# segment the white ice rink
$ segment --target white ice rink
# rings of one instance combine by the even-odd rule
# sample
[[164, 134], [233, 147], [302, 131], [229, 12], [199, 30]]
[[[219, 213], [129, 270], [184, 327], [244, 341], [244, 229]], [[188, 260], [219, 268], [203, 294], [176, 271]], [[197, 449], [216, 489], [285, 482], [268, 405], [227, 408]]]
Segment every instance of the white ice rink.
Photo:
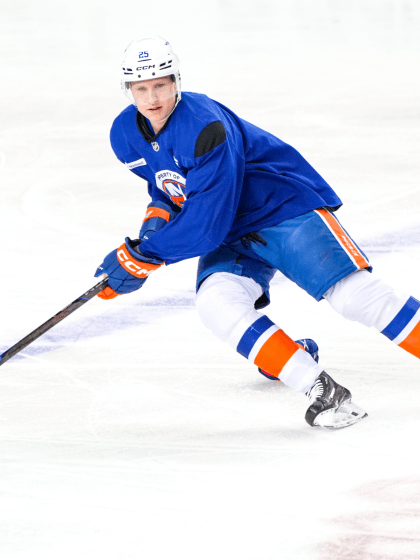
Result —
[[[356, 402], [368, 410], [369, 418], [356, 426], [332, 433], [309, 428], [303, 418], [307, 405], [305, 397], [260, 376], [252, 365], [218, 341], [202, 326], [194, 308], [195, 258], [157, 272], [139, 292], [106, 302], [94, 299], [0, 368], [0, 560], [419, 560], [420, 552], [420, 363], [376, 332], [340, 318], [325, 302], [317, 303], [279, 274], [274, 279], [268, 316], [295, 338], [310, 337], [318, 342], [327, 371], [352, 390]], [[97, 282], [92, 275], [104, 256], [128, 235], [135, 238], [148, 200], [144, 184], [117, 161], [108, 143], [109, 125], [126, 104], [119, 88], [119, 62], [130, 39], [161, 35], [169, 39], [181, 59], [184, 90], [205, 92], [297, 148], [345, 200], [338, 217], [371, 258], [375, 275], [420, 298], [420, 6], [419, 0], [211, 0], [207, 2], [123, 0], [0, 0], [0, 354]]]

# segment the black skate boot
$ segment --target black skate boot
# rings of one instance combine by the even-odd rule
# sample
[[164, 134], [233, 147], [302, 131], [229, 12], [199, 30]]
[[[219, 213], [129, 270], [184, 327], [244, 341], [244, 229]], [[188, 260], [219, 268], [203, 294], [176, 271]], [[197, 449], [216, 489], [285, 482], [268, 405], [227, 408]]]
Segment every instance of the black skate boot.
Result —
[[305, 415], [306, 422], [311, 426], [320, 426], [333, 429], [343, 428], [352, 425], [367, 416], [366, 412], [355, 404], [351, 402], [352, 396], [350, 391], [337, 383], [326, 373], [322, 372], [316, 379], [314, 384], [307, 395], [311, 403]]

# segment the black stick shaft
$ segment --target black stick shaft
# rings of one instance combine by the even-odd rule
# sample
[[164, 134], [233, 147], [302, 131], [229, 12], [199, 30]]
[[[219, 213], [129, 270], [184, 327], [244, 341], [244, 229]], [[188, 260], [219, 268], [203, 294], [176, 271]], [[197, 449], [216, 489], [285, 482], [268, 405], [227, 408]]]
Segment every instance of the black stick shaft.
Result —
[[108, 280], [106, 277], [66, 307], [13, 346], [0, 355], [0, 366], [38, 338], [58, 323], [64, 319], [108, 286]]

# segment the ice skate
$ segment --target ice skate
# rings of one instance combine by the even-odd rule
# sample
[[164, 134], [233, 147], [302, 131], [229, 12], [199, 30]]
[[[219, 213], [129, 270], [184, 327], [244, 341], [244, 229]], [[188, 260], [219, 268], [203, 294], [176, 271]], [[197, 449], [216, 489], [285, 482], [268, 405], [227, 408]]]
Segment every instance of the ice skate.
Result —
[[337, 383], [326, 373], [322, 372], [316, 379], [314, 384], [307, 395], [311, 403], [305, 415], [306, 422], [311, 426], [319, 426], [331, 429], [337, 429], [346, 427], [352, 425], [366, 417], [367, 413], [357, 405], [351, 402], [352, 396], [350, 391]]
[[[319, 349], [317, 344], [314, 340], [310, 339], [300, 339], [295, 341], [298, 344], [306, 351], [311, 355], [314, 360], [318, 363], [319, 359], [319, 354], [318, 356]], [[279, 378], [271, 375], [267, 372], [258, 367], [258, 370], [261, 374], [269, 379], [277, 381], [279, 380]]]

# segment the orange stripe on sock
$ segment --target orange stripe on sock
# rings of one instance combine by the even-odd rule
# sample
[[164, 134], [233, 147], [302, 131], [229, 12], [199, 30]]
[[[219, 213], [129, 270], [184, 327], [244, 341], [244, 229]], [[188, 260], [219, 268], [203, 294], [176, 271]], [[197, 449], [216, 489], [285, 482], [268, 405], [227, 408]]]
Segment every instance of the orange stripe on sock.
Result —
[[420, 321], [410, 333], [398, 346], [417, 357], [420, 358]]
[[320, 214], [338, 238], [340, 242], [344, 247], [346, 251], [350, 254], [355, 261], [358, 267], [362, 269], [371, 266], [368, 262], [351, 240], [335, 218], [333, 217], [331, 213], [324, 209], [319, 209], [315, 211]]
[[278, 330], [263, 344], [254, 361], [256, 365], [271, 375], [278, 377], [284, 366], [293, 355], [299, 348], [297, 344], [281, 330]]

